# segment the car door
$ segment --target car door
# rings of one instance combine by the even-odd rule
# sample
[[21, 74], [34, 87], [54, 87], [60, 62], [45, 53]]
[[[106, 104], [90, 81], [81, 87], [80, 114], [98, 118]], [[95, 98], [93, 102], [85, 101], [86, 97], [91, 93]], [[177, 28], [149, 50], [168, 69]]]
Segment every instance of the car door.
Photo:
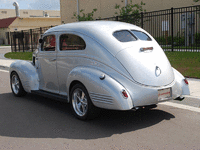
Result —
[[67, 95], [67, 88], [66, 86], [68, 74], [70, 73], [72, 69], [79, 65], [82, 65], [82, 60], [86, 54], [82, 52], [84, 52], [85, 51], [86, 45], [85, 41], [83, 39], [84, 36], [80, 34], [76, 34], [72, 32], [67, 32], [69, 33], [60, 33], [59, 38], [59, 49], [57, 55], [57, 70], [58, 74], [59, 86], [60, 94], [63, 95]]
[[40, 81], [39, 82], [39, 86], [40, 90], [43, 90], [54, 93], [59, 93], [58, 78], [57, 79], [56, 58], [57, 53], [56, 46], [56, 35], [52, 34], [48, 35], [46, 35], [43, 37], [43, 41], [38, 55], [38, 59], [39, 63], [38, 72]]

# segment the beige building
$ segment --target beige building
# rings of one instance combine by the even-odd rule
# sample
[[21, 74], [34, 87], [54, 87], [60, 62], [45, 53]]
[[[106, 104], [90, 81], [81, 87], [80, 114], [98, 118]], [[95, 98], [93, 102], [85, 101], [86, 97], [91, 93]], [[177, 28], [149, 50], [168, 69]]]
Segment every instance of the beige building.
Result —
[[33, 10], [20, 10], [19, 17], [16, 17], [16, 13], [14, 9], [13, 10], [9, 9], [1, 9], [0, 12], [1, 16], [0, 14], [0, 44], [10, 44], [10, 34], [8, 33], [15, 31], [19, 31], [23, 30], [32, 29], [43, 27], [59, 25], [61, 24], [60, 11], [51, 11]]
[[[76, 21], [76, 19], [72, 19], [73, 15], [73, 14], [78, 12], [82, 9], [84, 9], [84, 13], [88, 13], [93, 11], [92, 10], [96, 7], [97, 11], [94, 16], [95, 19], [99, 17], [104, 18], [115, 16], [115, 11], [116, 13], [115, 6], [117, 4], [118, 4], [125, 7], [126, 3], [130, 3], [130, 0], [72, 0], [60, 0], [60, 4], [61, 18], [62, 23], [67, 23]], [[193, 0], [132, 0], [136, 5], [136, 3], [140, 4], [141, 2], [142, 1], [147, 4], [142, 8], [146, 9], [147, 12], [161, 10], [165, 9], [169, 9], [172, 7], [177, 8], [181, 7], [185, 7], [195, 5], [200, 5], [200, 2], [195, 3]]]
[[[41, 10], [19, 10], [19, 14], [21, 18], [26, 18], [39, 17], [43, 17], [47, 16], [51, 18], [52, 17], [56, 18], [55, 17], [61, 18], [60, 17], [60, 11], [52, 10], [43, 10], [45, 11]], [[16, 13], [15, 9], [0, 9], [0, 19], [7, 18], [15, 17], [16, 15]]]

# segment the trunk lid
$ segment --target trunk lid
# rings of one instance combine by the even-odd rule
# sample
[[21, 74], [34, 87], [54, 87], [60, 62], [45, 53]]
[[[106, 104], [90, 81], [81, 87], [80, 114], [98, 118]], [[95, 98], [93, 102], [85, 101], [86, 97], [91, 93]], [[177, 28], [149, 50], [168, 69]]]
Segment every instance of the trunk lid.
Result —
[[146, 41], [135, 41], [133, 46], [122, 50], [115, 56], [125, 68], [129, 73], [135, 81], [141, 84], [149, 86], [164, 86], [169, 84], [173, 82], [174, 78], [174, 76], [172, 68], [165, 54], [161, 48], [157, 43], [150, 41], [152, 42]]

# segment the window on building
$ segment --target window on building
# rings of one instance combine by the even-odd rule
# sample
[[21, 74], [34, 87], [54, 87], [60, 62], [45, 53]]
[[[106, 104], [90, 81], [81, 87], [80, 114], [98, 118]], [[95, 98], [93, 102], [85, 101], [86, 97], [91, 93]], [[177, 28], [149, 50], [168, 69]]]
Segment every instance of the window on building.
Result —
[[2, 14], [7, 14], [7, 11], [1, 11]]
[[28, 14], [28, 12], [26, 11], [24, 11], [23, 14]]
[[80, 37], [76, 35], [70, 34], [64, 34], [60, 36], [60, 49], [61, 51], [70, 50], [84, 50], [86, 47], [85, 41]]

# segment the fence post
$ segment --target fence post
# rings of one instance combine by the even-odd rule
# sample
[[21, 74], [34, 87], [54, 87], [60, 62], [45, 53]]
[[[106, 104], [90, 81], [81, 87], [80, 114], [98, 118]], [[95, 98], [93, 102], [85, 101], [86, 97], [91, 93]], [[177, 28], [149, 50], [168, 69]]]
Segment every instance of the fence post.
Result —
[[10, 38], [11, 44], [10, 42], [11, 46], [11, 50], [13, 53], [13, 34], [10, 33], [10, 36], [11, 40]]
[[171, 40], [172, 44], [172, 53], [174, 50], [174, 42], [173, 29], [174, 28], [173, 25], [173, 19], [174, 21], [173, 16], [173, 6], [171, 9], [171, 32], [172, 42]]
[[16, 39], [15, 30], [14, 33], [13, 38], [14, 48], [15, 53], [16, 51]]
[[118, 21], [118, 16], [116, 16], [116, 21]]
[[32, 29], [30, 29], [31, 37], [31, 49], [33, 53], [33, 44], [32, 33]]
[[42, 34], [42, 27], [40, 27], [40, 34]]
[[14, 46], [15, 49], [14, 50], [16, 53], [16, 35], [14, 30], [13, 40]]
[[141, 12], [141, 28], [143, 28], [143, 12]]
[[23, 51], [24, 53], [24, 34], [22, 29], [21, 33], [21, 37], [22, 43]]

